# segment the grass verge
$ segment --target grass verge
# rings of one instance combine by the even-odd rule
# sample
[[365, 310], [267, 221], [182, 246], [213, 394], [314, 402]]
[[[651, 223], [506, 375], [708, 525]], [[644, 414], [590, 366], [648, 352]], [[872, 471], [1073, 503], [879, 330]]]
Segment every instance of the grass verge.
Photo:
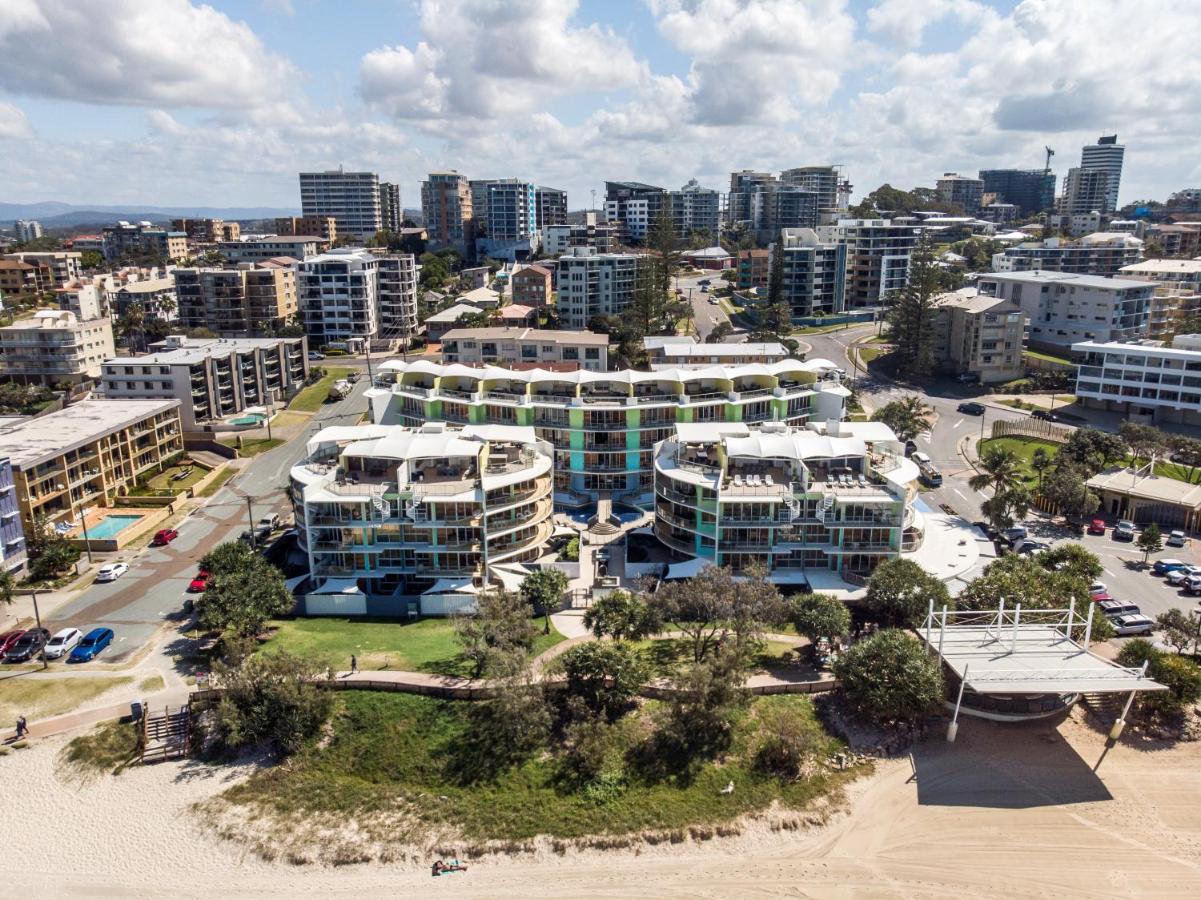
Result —
[[139, 682], [138, 688], [140, 692], [151, 693], [163, 690], [165, 686], [165, 682], [161, 674], [155, 674], [145, 678]]
[[66, 713], [113, 688], [131, 683], [131, 677], [103, 678], [78, 677], [50, 678], [37, 678], [26, 676], [15, 676], [3, 680], [0, 684], [0, 727], [14, 727], [17, 716], [23, 715], [30, 721]]
[[[263, 651], [283, 650], [337, 670], [348, 669], [352, 653], [360, 670], [418, 671], [449, 675], [471, 675], [471, 666], [459, 657], [460, 647], [456, 639], [452, 620], [442, 618], [430, 618], [409, 622], [392, 619], [376, 620], [320, 617], [279, 620], [272, 623], [278, 630]], [[551, 635], [541, 635], [542, 620], [538, 619], [539, 635], [535, 642], [534, 655], [538, 655], [565, 638], [551, 624]]]
[[349, 375], [353, 370], [345, 367], [326, 367], [326, 374], [319, 380], [301, 390], [292, 400], [287, 407], [291, 410], [310, 412], [314, 412], [320, 409], [327, 399], [329, 391], [334, 382]]
[[[396, 694], [348, 692], [324, 747], [313, 742], [283, 766], [259, 772], [222, 795], [223, 802], [246, 808], [248, 826], [271, 853], [289, 852], [277, 846], [294, 836], [296, 820], [355, 821], [356, 847], [361, 854], [369, 841], [412, 845], [443, 837], [482, 841], [525, 841], [543, 833], [561, 839], [578, 839], [593, 835], [631, 835], [630, 844], [639, 840], [638, 832], [681, 832], [670, 841], [738, 832], [729, 823], [740, 815], [762, 811], [775, 803], [788, 810], [803, 809], [819, 797], [831, 793], [862, 770], [835, 771], [823, 764], [826, 757], [842, 747], [819, 724], [809, 697], [791, 695], [757, 698], [738, 714], [729, 748], [719, 759], [701, 762], [686, 773], [666, 771], [643, 753], [660, 709], [656, 703], [646, 703], [604, 730], [605, 769], [599, 779], [579, 788], [564, 784], [561, 768], [562, 741], [552, 737], [543, 749], [481, 781], [463, 776], [471, 767], [471, 703]], [[783, 714], [792, 717], [806, 734], [813, 761], [796, 780], [761, 774], [753, 763], [766, 727]]]
[[219, 441], [224, 445], [237, 448], [241, 457], [253, 457], [266, 452], [282, 445], [284, 440], [276, 438], [268, 439], [264, 438], [242, 439], [240, 446], [237, 438], [224, 438]]
[[132, 760], [137, 747], [137, 731], [131, 722], [111, 721], [100, 725], [90, 733], [75, 738], [64, 747], [59, 757], [60, 766], [78, 775], [84, 776], [110, 773], [117, 774]]
[[205, 498], [210, 497], [217, 493], [221, 488], [227, 482], [236, 474], [236, 470], [227, 466], [207, 485], [202, 490], [198, 492], [196, 496]]

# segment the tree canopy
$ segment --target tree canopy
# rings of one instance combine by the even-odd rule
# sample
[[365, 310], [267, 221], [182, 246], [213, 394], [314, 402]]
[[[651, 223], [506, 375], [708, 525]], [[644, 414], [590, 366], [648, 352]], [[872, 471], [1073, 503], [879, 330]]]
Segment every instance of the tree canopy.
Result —
[[834, 671], [849, 706], [858, 713], [872, 720], [888, 723], [912, 721], [936, 708], [943, 697], [943, 677], [936, 658], [929, 653], [916, 638], [900, 630], [886, 629], [852, 645], [835, 663]]
[[937, 611], [945, 606], [951, 608], [955, 606], [945, 584], [911, 559], [900, 557], [881, 562], [868, 580], [863, 607], [870, 620], [889, 627], [914, 627], [921, 623], [927, 615], [931, 601]]

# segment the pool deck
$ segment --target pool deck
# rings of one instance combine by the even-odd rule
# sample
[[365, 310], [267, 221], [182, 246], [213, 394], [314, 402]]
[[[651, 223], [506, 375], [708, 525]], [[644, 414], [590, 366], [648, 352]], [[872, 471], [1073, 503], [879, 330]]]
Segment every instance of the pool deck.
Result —
[[[145, 534], [156, 525], [170, 516], [171, 512], [170, 507], [157, 507], [132, 508], [112, 507], [94, 507], [87, 510], [85, 521], [88, 527], [88, 541], [93, 552], [100, 552], [121, 550]], [[121, 517], [125, 516], [137, 517], [138, 521], [131, 521], [118, 531], [110, 535], [98, 536], [91, 531], [105, 520], [113, 516]], [[82, 549], [85, 542], [82, 527], [77, 526], [64, 536]]]

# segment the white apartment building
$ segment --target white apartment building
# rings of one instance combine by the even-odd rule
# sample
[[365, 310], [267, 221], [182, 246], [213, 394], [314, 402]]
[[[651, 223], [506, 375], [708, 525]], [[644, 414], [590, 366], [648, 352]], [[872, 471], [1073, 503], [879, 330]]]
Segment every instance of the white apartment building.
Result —
[[1117, 135], [1101, 136], [1095, 144], [1085, 146], [1082, 150], [1081, 169], [1087, 171], [1104, 172], [1106, 176], [1104, 203], [1100, 212], [1111, 214], [1118, 208], [1118, 198], [1124, 159], [1124, 146], [1117, 144]]
[[916, 548], [922, 539], [922, 520], [912, 504], [917, 492], [918, 469], [904, 454], [902, 442], [883, 423], [816, 423], [803, 429], [776, 422], [764, 423], [753, 429], [741, 421], [677, 424], [673, 436], [656, 444], [654, 461], [655, 533], [660, 542], [684, 556], [743, 571], [754, 565], [766, 566], [773, 581], [811, 584], [819, 591], [832, 577], [861, 584], [880, 562]]
[[305, 603], [308, 613], [447, 615], [472, 609], [475, 595], [493, 581], [508, 586], [515, 574], [504, 566], [537, 560], [553, 531], [552, 456], [549, 444], [538, 440], [530, 426], [466, 425], [459, 429], [437, 422], [417, 427], [367, 425], [324, 428], [308, 441], [306, 459], [291, 470], [292, 494], [301, 549], [308, 554], [312, 588]]
[[680, 340], [662, 341], [647, 337], [644, 341], [652, 371], [677, 368], [682, 369], [696, 369], [714, 366], [737, 366], [755, 364], [769, 364], [779, 362], [790, 357], [789, 351], [779, 342], [698, 343], [686, 338]]
[[1020, 305], [1029, 322], [1028, 343], [1064, 349], [1083, 341], [1103, 342], [1133, 339], [1144, 336], [1149, 323], [1155, 284], [1151, 282], [1058, 272], [1032, 271], [981, 275], [978, 284], [980, 294], [1011, 300]]
[[379, 329], [378, 309], [380, 264], [377, 257], [363, 249], [338, 248], [320, 255], [307, 258], [297, 266], [297, 295], [300, 315], [306, 333], [314, 345], [343, 344], [352, 349], [375, 337]]
[[477, 254], [512, 261], [529, 258], [539, 247], [537, 186], [531, 182], [510, 177], [510, 179], [470, 180], [471, 202], [474, 219]]
[[793, 319], [822, 313], [827, 314], [842, 312], [845, 307], [847, 257], [847, 244], [839, 241], [822, 241], [815, 230], [810, 228], [787, 228], [780, 231], [780, 238], [772, 244], [769, 253], [768, 271], [772, 271], [773, 254], [782, 253], [783, 299], [790, 307]]
[[1072, 345], [1073, 358], [1078, 365], [1075, 392], [1079, 402], [1086, 406], [1120, 414], [1131, 421], [1170, 424], [1201, 425], [1201, 334], [1176, 335], [1170, 345], [1160, 341], [1082, 341]]
[[110, 358], [103, 364], [102, 389], [106, 398], [119, 400], [158, 398], [178, 400], [180, 417], [184, 432], [202, 432], [208, 424], [249, 411], [266, 413], [269, 408], [287, 400], [302, 387], [308, 374], [307, 345], [305, 338], [188, 338], [182, 335], [174, 335], [153, 346], [151, 353], [139, 356]]
[[218, 244], [218, 251], [232, 263], [249, 262], [259, 262], [282, 257], [301, 260], [318, 254], [329, 247], [329, 241], [319, 236], [307, 235], [273, 235], [234, 241], [223, 241]]
[[715, 239], [719, 235], [720, 203], [720, 195], [718, 191], [701, 186], [696, 179], [690, 179], [682, 188], [669, 193], [670, 215], [677, 236], [685, 238], [694, 233], [707, 233]]
[[995, 272], [1014, 272], [1038, 270], [1105, 276], [1115, 275], [1124, 267], [1139, 262], [1143, 257], [1143, 242], [1129, 233], [1096, 232], [1069, 242], [1058, 237], [1048, 238], [1040, 242], [1025, 242], [1006, 249], [992, 256], [992, 267]]
[[41, 222], [36, 220], [16, 220], [14, 227], [14, 232], [17, 242], [23, 243], [43, 237], [45, 233]]
[[584, 329], [595, 315], [621, 315], [630, 305], [635, 295], [640, 256], [633, 254], [601, 254], [591, 247], [575, 247], [559, 258], [557, 266], [557, 308], [563, 327], [570, 329]]
[[387, 344], [389, 348], [397, 344], [406, 345], [416, 332], [418, 326], [417, 303], [417, 267], [415, 257], [411, 254], [378, 255], [378, 330], [377, 343]]
[[299, 173], [302, 213], [304, 217], [315, 216], [334, 217], [339, 234], [349, 234], [364, 239], [372, 236], [381, 229], [383, 222], [378, 174], [369, 172], [347, 172], [340, 170]]
[[842, 219], [832, 226], [822, 226], [816, 229], [819, 240], [825, 243], [841, 243], [846, 245], [846, 273], [845, 302], [847, 308], [875, 307], [881, 304], [891, 292], [904, 290], [908, 283], [910, 260], [922, 230], [917, 226], [896, 224], [886, 219]]
[[64, 382], [75, 384], [100, 376], [102, 362], [114, 356], [114, 344], [111, 318], [78, 319], [70, 310], [39, 310], [30, 317], [0, 329], [0, 375], [18, 382], [51, 386]]
[[1125, 277], [1155, 281], [1163, 286], [1183, 291], [1197, 292], [1201, 291], [1201, 259], [1148, 259], [1121, 268], [1120, 274]]
[[607, 369], [609, 339], [607, 335], [578, 331], [545, 330], [521, 327], [482, 327], [478, 328], [457, 328], [446, 332], [441, 339], [441, 354], [443, 363], [461, 363], [469, 365], [531, 365], [548, 363], [574, 365], [589, 371], [603, 371]]

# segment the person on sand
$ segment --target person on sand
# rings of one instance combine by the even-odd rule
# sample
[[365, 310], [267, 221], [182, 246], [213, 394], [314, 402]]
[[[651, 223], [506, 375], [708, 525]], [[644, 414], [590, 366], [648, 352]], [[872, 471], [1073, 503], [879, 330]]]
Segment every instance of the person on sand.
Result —
[[432, 870], [432, 876], [436, 877], [442, 874], [446, 867], [445, 863], [439, 859], [434, 862], [431, 868]]
[[19, 740], [27, 736], [29, 732], [27, 725], [26, 718], [22, 715], [17, 718], [16, 723], [16, 739]]

